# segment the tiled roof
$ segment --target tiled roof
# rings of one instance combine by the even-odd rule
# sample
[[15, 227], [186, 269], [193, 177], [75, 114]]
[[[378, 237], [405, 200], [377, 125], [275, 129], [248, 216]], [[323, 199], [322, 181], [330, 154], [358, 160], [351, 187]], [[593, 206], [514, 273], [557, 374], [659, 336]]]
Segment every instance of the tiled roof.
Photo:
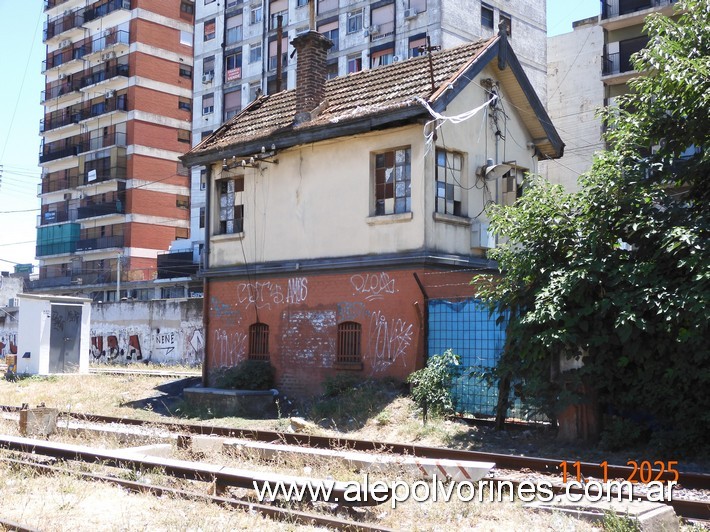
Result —
[[326, 82], [326, 103], [315, 118], [294, 127], [295, 105], [295, 90], [284, 91], [257, 99], [196, 146], [187, 154], [187, 158], [230, 149], [239, 145], [264, 140], [286, 133], [295, 133], [334, 124], [338, 124], [420, 104], [415, 101], [416, 96], [427, 100], [441, 87], [451, 82], [487, 48], [499, 38], [495, 37], [433, 53], [434, 91], [432, 85], [428, 56], [424, 55], [390, 65], [331, 79]]

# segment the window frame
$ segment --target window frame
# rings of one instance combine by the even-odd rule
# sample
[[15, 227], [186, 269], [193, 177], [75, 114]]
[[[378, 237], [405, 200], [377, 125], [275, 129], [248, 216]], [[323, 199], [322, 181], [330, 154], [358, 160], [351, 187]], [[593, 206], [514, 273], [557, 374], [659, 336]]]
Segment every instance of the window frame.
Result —
[[337, 324], [336, 353], [336, 366], [340, 369], [362, 369], [363, 365], [362, 358], [362, 325], [354, 321], [345, 321]]
[[[485, 28], [494, 29], [494, 8], [486, 4], [481, 3], [481, 26]], [[487, 15], [484, 19], [484, 12], [486, 15], [490, 14], [490, 21], [488, 24], [488, 19]]]
[[[346, 18], [346, 34], [350, 35], [359, 32], [363, 30], [364, 10], [362, 9], [352, 11], [348, 12]], [[351, 20], [357, 21], [359, 18], [359, 24], [355, 23], [356, 27], [351, 29]]]
[[269, 335], [270, 333], [268, 324], [261, 322], [256, 322], [249, 325], [248, 338], [248, 349], [247, 356], [249, 360], [270, 361], [269, 348]]
[[[373, 189], [372, 193], [373, 207], [373, 216], [385, 216], [412, 213], [411, 184], [412, 179], [411, 146], [407, 145], [378, 151], [371, 154], [372, 166], [372, 183]], [[387, 173], [391, 169], [392, 181], [388, 184]], [[388, 212], [387, 205], [388, 200], [392, 200], [391, 212]], [[404, 195], [396, 193], [403, 187]], [[388, 164], [388, 157], [391, 157], [391, 164]], [[401, 179], [396, 175], [402, 173]], [[400, 208], [403, 200], [404, 208]], [[397, 161], [400, 156], [403, 161]], [[396, 184], [401, 181], [401, 186]], [[401, 156], [397, 154], [401, 151]], [[403, 169], [398, 171], [398, 167]]]
[[[464, 155], [460, 152], [441, 148], [437, 148], [435, 154], [435, 170], [434, 174], [435, 184], [435, 213], [461, 217], [466, 217], [464, 206], [464, 194], [465, 186], [462, 182], [464, 174]], [[440, 165], [440, 157], [444, 158], [444, 165]], [[455, 161], [459, 161], [457, 169]], [[439, 204], [443, 203], [443, 209]]]
[[[203, 24], [203, 42], [205, 42], [216, 38], [216, 18], [206, 20]], [[212, 31], [208, 33], [208, 27], [212, 25]]]
[[[244, 233], [244, 202], [237, 203], [242, 197], [236, 195], [244, 192], [244, 175], [237, 175], [223, 178], [216, 180], [217, 191], [217, 207], [218, 213], [215, 235], [224, 235], [229, 234], [234, 235]], [[230, 181], [234, 183], [232, 192], [233, 196], [230, 204], [229, 194], [230, 196], [229, 185]], [[229, 222], [233, 223], [230, 230]], [[231, 208], [231, 218], [229, 213]]]

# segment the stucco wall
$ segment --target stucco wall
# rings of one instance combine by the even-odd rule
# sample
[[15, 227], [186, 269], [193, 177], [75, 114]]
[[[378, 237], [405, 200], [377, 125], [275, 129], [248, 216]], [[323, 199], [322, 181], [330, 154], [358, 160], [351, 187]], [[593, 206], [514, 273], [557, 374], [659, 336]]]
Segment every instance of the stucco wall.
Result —
[[90, 360], [92, 364], [115, 363], [136, 363], [194, 365], [201, 364], [204, 352], [202, 317], [202, 299], [198, 298], [143, 301], [124, 301], [117, 303], [92, 304], [91, 341], [91, 355]]
[[602, 129], [601, 121], [595, 116], [597, 110], [604, 105], [604, 88], [601, 78], [602, 67], [601, 62], [604, 42], [603, 29], [598, 24], [587, 24], [578, 27], [572, 32], [552, 37], [548, 40], [549, 75], [548, 86], [548, 111], [552, 121], [566, 145], [564, 157], [558, 160], [540, 162], [541, 174], [553, 183], [561, 184], [570, 192], [578, 189], [578, 175], [590, 169], [594, 153], [605, 149], [601, 139]]

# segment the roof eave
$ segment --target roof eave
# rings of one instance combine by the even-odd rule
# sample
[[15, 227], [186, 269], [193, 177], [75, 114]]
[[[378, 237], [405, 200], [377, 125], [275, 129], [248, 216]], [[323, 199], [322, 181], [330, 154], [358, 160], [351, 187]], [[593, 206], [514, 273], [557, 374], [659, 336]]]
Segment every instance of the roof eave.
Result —
[[400, 107], [392, 110], [353, 119], [296, 129], [290, 128], [279, 131], [271, 135], [257, 137], [250, 140], [212, 149], [193, 155], [189, 153], [180, 157], [184, 164], [189, 167], [209, 164], [234, 157], [240, 158], [247, 157], [259, 152], [264, 144], [275, 145], [277, 150], [283, 150], [294, 146], [327, 140], [344, 136], [359, 134], [388, 127], [396, 127], [408, 121], [429, 115], [421, 105], [413, 104], [405, 107]]

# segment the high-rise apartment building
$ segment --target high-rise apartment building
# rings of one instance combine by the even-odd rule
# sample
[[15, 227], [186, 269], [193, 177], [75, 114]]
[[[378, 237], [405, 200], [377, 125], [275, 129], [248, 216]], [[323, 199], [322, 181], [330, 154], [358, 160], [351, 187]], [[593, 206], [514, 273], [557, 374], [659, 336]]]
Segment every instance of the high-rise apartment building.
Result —
[[[330, 78], [393, 63], [422, 53], [425, 46], [448, 48], [462, 43], [493, 36], [501, 23], [507, 25], [509, 40], [541, 100], [545, 101], [546, 71], [546, 21], [545, 4], [536, 0], [492, 0], [487, 2], [456, 0], [318, 0], [313, 7], [316, 29], [334, 43], [328, 52], [326, 76]], [[269, 94], [296, 87], [296, 57], [291, 41], [311, 27], [311, 8], [309, 0], [195, 0], [195, 84], [192, 132], [194, 145], [263, 93]], [[200, 167], [192, 169], [191, 202], [191, 231], [196, 261], [203, 243], [205, 220], [205, 169]]]
[[190, 148], [192, 106], [194, 2], [184, 0], [45, 0], [45, 29], [46, 59], [42, 68], [47, 81], [42, 97], [44, 117], [40, 127], [42, 143], [39, 159], [43, 172], [40, 186], [41, 212], [38, 218], [36, 255], [40, 262], [38, 279], [31, 288], [58, 293], [101, 294], [100, 299], [115, 300], [117, 288], [124, 295], [149, 299], [156, 289], [146, 285], [157, 277], [158, 255], [177, 239], [189, 239], [190, 177], [177, 158]]
[[647, 45], [648, 37], [643, 31], [645, 18], [652, 13], [660, 13], [667, 16], [672, 16], [675, 0], [609, 0], [603, 3], [600, 16], [578, 21], [573, 24], [574, 31], [549, 38], [548, 57], [548, 110], [551, 118], [560, 131], [566, 146], [564, 157], [558, 161], [541, 162], [542, 174], [551, 181], [563, 184], [568, 190], [576, 190], [578, 175], [590, 169], [594, 153], [604, 149], [602, 124], [596, 113], [599, 108], [608, 105], [614, 105], [616, 98], [628, 92], [628, 80], [640, 74], [634, 70], [630, 57]]

